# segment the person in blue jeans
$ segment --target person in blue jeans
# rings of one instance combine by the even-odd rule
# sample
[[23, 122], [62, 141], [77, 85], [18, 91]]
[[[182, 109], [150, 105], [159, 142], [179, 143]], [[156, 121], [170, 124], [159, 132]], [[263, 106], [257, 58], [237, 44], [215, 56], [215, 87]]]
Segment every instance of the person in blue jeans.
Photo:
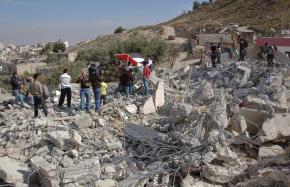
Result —
[[130, 90], [131, 84], [134, 80], [134, 77], [132, 71], [128, 70], [129, 71], [124, 71], [121, 76], [120, 79], [120, 84], [124, 90], [125, 94], [125, 99], [128, 100], [129, 100], [130, 96]]
[[87, 71], [83, 71], [81, 75], [78, 79], [77, 82], [80, 83], [81, 88], [80, 91], [80, 96], [81, 100], [80, 104], [80, 108], [82, 111], [87, 110], [87, 112], [90, 108], [90, 97], [91, 93], [90, 88], [91, 84], [89, 78], [89, 77], [86, 72]]
[[13, 74], [11, 78], [11, 84], [13, 92], [12, 91], [13, 96], [17, 97], [16, 98], [16, 101], [19, 102], [21, 107], [23, 108], [24, 106], [24, 99], [21, 97], [20, 92], [20, 86], [22, 82], [20, 78], [18, 76], [16, 72], [14, 73]]
[[144, 65], [143, 72], [143, 82], [145, 95], [150, 95], [149, 88], [149, 80], [151, 73], [150, 67], [148, 65], [148, 61], [144, 61], [143, 64]]
[[98, 74], [93, 75], [95, 76], [90, 77], [90, 80], [94, 95], [95, 101], [95, 110], [96, 112], [100, 112], [101, 106], [101, 76]]

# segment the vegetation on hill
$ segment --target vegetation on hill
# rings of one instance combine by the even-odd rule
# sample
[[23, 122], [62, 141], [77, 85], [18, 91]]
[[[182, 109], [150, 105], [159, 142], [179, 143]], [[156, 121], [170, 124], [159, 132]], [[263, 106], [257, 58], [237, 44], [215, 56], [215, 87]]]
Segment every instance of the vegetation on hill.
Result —
[[76, 80], [83, 68], [87, 68], [91, 62], [100, 62], [101, 66], [105, 71], [105, 77], [106, 81], [113, 81], [117, 78], [116, 74], [116, 70], [114, 65], [112, 65], [116, 60], [114, 55], [120, 53], [141, 53], [144, 57], [147, 55], [151, 55], [155, 62], [159, 63], [165, 60], [171, 61], [176, 58], [178, 51], [174, 50], [174, 47], [171, 43], [171, 45], [164, 40], [159, 37], [153, 36], [148, 36], [144, 34], [137, 32], [132, 32], [126, 36], [128, 37], [115, 37], [103, 42], [102, 45], [98, 45], [86, 49], [80, 48], [76, 61], [77, 62], [72, 63], [68, 62], [67, 58], [62, 55], [58, 54], [49, 54], [47, 60], [50, 67], [54, 68], [53, 73], [45, 80], [47, 84], [53, 87], [57, 85], [57, 78], [61, 73], [64, 68], [68, 68], [73, 80]]
[[193, 6], [194, 8], [192, 12], [185, 14], [171, 20], [163, 24], [166, 25], [173, 26], [180, 36], [187, 36], [190, 34], [198, 32], [202, 29], [204, 29], [208, 32], [211, 31], [215, 31], [224, 26], [230, 23], [234, 23], [238, 24], [242, 26], [249, 26], [258, 32], [264, 35], [269, 35], [278, 34], [281, 30], [290, 28], [290, 0], [217, 0], [205, 6], [198, 6], [196, 2]]

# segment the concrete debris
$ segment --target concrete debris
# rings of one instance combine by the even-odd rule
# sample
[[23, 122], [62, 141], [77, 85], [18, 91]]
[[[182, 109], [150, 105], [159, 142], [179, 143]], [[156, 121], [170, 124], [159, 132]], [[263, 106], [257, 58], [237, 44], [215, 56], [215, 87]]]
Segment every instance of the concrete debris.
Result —
[[165, 90], [165, 83], [162, 81], [161, 80], [158, 84], [157, 89], [155, 95], [155, 105], [156, 109], [160, 108], [161, 107], [165, 104], [165, 93], [164, 88]]
[[138, 109], [136, 105], [132, 104], [133, 105], [127, 105], [125, 108], [128, 113], [132, 114], [136, 114], [138, 111]]
[[180, 185], [182, 187], [222, 187], [222, 185], [212, 184], [202, 181], [201, 181], [198, 179], [194, 179], [192, 176], [188, 175], [187, 174], [186, 178], [182, 179], [182, 181]]
[[211, 165], [209, 165], [203, 170], [202, 175], [204, 177], [208, 180], [214, 182], [223, 184], [228, 183], [236, 176], [241, 173], [236, 171], [232, 168], [227, 168], [219, 166]]
[[79, 129], [86, 128], [87, 128], [91, 127], [92, 123], [92, 120], [89, 114], [85, 114], [81, 115], [73, 122]]
[[260, 148], [259, 147], [258, 158], [259, 159], [271, 158], [275, 157], [280, 156], [284, 154], [285, 154], [285, 152], [282, 147], [281, 147], [277, 145], [266, 145], [264, 146]]
[[156, 110], [155, 105], [153, 99], [153, 98], [151, 95], [145, 102], [142, 109], [143, 113], [143, 114], [147, 115], [145, 114], [149, 114], [156, 113]]
[[198, 95], [199, 93], [202, 99], [203, 98], [205, 100], [209, 100], [213, 98], [214, 98], [214, 92], [213, 94], [212, 84], [208, 82], [205, 82], [205, 83], [201, 85], [198, 91]]
[[117, 183], [113, 180], [107, 179], [103, 180], [100, 180], [96, 181], [94, 186], [97, 187], [117, 187]]
[[8, 183], [16, 183], [21, 182], [19, 183], [24, 183], [26, 178], [28, 177], [31, 172], [27, 165], [16, 160], [8, 158], [9, 157], [0, 157], [0, 178]]
[[254, 175], [260, 177], [275, 170], [284, 173], [290, 172], [286, 163], [276, 168], [274, 164], [264, 169], [256, 170], [252, 168], [259, 162], [275, 159], [288, 154], [290, 131], [288, 109], [290, 105], [290, 63], [277, 63], [275, 68], [269, 68], [266, 63], [253, 60], [246, 62], [224, 62], [214, 69], [210, 69], [202, 65], [185, 66], [182, 70], [172, 71], [165, 68], [156, 68], [150, 79], [153, 96], [141, 96], [142, 82], [137, 78], [133, 96], [126, 102], [121, 94], [114, 94], [118, 84], [109, 82], [107, 104], [103, 105], [100, 112], [91, 111], [83, 112], [78, 110], [80, 101], [79, 94], [79, 85], [72, 84], [72, 106], [69, 110], [65, 108], [59, 111], [56, 106], [60, 92], [54, 90], [51, 98], [54, 102], [48, 101], [49, 117], [32, 118], [32, 109], [26, 108], [21, 109], [14, 101], [15, 98], [0, 95], [0, 185], [10, 183], [16, 186], [43, 186], [54, 187], [61, 186], [68, 187], [91, 186], [102, 187], [118, 186], [122, 187], [133, 186], [199, 186], [203, 187], [222, 186], [235, 186], [236, 183], [251, 182], [249, 176]]
[[284, 114], [275, 114], [274, 116], [263, 123], [261, 130], [261, 135], [258, 137], [256, 139], [257, 142], [262, 143], [278, 140], [284, 139], [288, 139], [290, 136], [290, 128], [289, 124], [290, 120], [290, 115], [288, 114], [282, 115]]
[[217, 153], [217, 159], [220, 160], [221, 160], [225, 162], [232, 162], [236, 161], [238, 157], [237, 154], [228, 147], [221, 147]]
[[229, 123], [229, 127], [228, 127], [230, 131], [235, 131], [239, 133], [241, 133], [245, 132], [247, 128], [247, 124], [245, 119], [246, 118], [240, 115], [236, 116], [235, 116], [232, 118], [231, 119]]
[[69, 138], [70, 140], [69, 132], [67, 131], [63, 131], [60, 130], [56, 131], [48, 132], [47, 135], [48, 140], [52, 143], [58, 148], [64, 151], [65, 151], [69, 150], [73, 148], [73, 145], [69, 143]]

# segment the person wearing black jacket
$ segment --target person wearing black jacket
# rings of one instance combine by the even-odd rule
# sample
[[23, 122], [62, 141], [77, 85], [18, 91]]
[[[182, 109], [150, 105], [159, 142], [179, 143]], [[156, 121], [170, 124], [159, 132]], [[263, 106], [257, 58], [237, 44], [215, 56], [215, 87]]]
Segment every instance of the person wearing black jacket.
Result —
[[16, 98], [16, 101], [21, 103], [20, 104], [20, 105], [23, 109], [24, 105], [24, 101], [22, 97], [20, 95], [20, 86], [22, 82], [20, 78], [19, 78], [17, 73], [15, 73], [17, 72], [13, 73], [13, 75], [12, 75], [10, 83], [11, 83], [13, 96], [17, 97]]
[[211, 59], [212, 65], [215, 69], [216, 65], [216, 61], [218, 57], [218, 50], [216, 46], [214, 46], [211, 42]]
[[238, 42], [240, 45], [240, 50], [239, 61], [244, 61], [245, 57], [245, 56], [247, 52], [246, 49], [247, 51], [248, 44], [246, 43], [248, 43], [240, 34], [238, 37]]
[[96, 74], [96, 75], [90, 77], [90, 80], [94, 95], [95, 99], [95, 111], [98, 112], [100, 111], [101, 107], [101, 78], [100, 74]]
[[134, 78], [132, 70], [127, 70], [129, 71], [123, 71], [122, 75], [120, 77], [120, 84], [121, 86], [124, 90], [126, 98], [126, 100], [129, 100], [130, 90], [131, 82], [135, 81], [134, 80]]

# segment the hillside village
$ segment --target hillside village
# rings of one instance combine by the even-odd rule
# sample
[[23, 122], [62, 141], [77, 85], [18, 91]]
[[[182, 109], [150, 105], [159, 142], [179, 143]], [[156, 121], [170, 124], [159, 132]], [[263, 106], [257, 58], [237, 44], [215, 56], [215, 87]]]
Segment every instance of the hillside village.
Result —
[[[78, 187], [82, 186], [95, 187], [218, 187], [227, 186], [250, 187], [254, 186], [273, 187], [286, 187], [290, 185], [290, 113], [290, 24], [290, 15], [284, 13], [290, 8], [290, 2], [285, 0], [254, 1], [236, 0], [217, 0], [197, 7], [168, 22], [152, 26], [144, 26], [97, 38], [66, 48], [45, 50], [47, 46], [23, 47], [0, 45], [0, 76], [6, 77], [16, 70], [22, 76], [31, 76], [36, 73], [41, 73], [43, 78], [42, 82], [48, 86], [50, 92], [47, 101], [48, 115], [40, 112], [40, 117], [33, 117], [33, 107], [28, 103], [22, 108], [11, 94], [9, 89], [0, 88], [0, 186], [30, 187]], [[80, 110], [82, 83], [77, 82], [79, 73], [96, 63], [103, 69], [108, 86], [106, 103], [98, 110], [94, 110], [97, 104], [93, 102], [95, 97], [90, 90], [92, 105], [86, 112]], [[57, 80], [64, 68], [72, 76], [71, 91], [71, 107], [58, 107], [61, 92]], [[121, 80], [118, 84], [119, 68], [125, 69], [133, 66], [135, 76], [133, 90], [129, 97], [119, 92]], [[146, 55], [151, 55], [155, 65], [148, 79], [149, 95], [144, 90], [144, 71], [146, 64], [136, 59], [146, 60]], [[19, 64], [14, 59], [22, 59], [23, 52], [29, 52], [31, 59]], [[283, 15], [282, 19], [268, 18], [267, 14], [273, 14], [279, 8], [276, 16]], [[273, 61], [269, 58], [269, 48], [275, 51]], [[24, 74], [23, 65], [37, 64], [28, 68]], [[249, 8], [258, 2], [261, 9]], [[241, 38], [247, 43], [244, 54]], [[262, 12], [266, 17], [253, 16]]]

